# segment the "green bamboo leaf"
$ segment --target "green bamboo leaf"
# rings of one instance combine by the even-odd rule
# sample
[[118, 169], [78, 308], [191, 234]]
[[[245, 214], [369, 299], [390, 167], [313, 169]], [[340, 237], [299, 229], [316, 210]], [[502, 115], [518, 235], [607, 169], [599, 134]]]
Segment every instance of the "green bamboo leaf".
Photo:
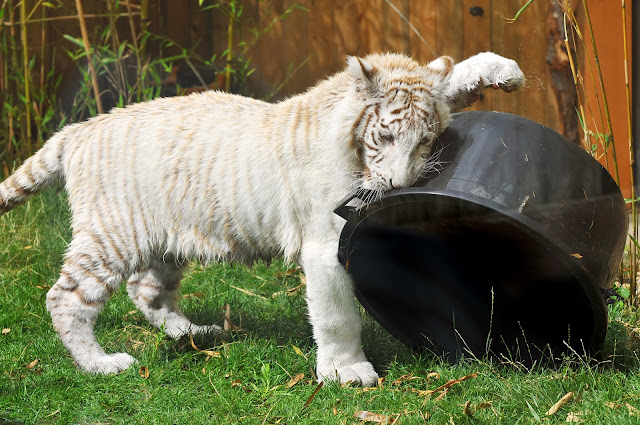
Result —
[[507, 19], [510, 23], [514, 23], [524, 11], [525, 10], [526, 10], [533, 1], [534, 0], [528, 0], [526, 4], [522, 7], [519, 10], [513, 18], [507, 18]]
[[84, 44], [82, 40], [78, 38], [75, 38], [67, 34], [64, 34], [63, 37], [69, 41], [77, 45], [82, 48], [84, 48]]

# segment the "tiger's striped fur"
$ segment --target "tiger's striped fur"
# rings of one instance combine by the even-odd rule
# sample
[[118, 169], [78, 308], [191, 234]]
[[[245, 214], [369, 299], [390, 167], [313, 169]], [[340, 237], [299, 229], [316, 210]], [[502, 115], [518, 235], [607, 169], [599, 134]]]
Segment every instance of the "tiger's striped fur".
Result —
[[347, 68], [304, 93], [275, 104], [214, 91], [132, 105], [62, 129], [0, 186], [0, 215], [26, 200], [28, 196], [57, 181], [65, 182], [72, 213], [72, 236], [59, 279], [49, 292], [46, 300], [56, 331], [80, 368], [90, 372], [111, 373], [125, 369], [136, 360], [126, 353], [106, 354], [96, 340], [92, 328], [105, 302], [124, 279], [133, 302], [151, 323], [175, 338], [190, 332], [220, 332], [219, 326], [195, 326], [181, 312], [177, 306], [179, 282], [188, 259], [250, 262], [280, 256], [300, 262], [306, 275], [309, 314], [318, 348], [318, 377], [373, 384], [378, 376], [360, 349], [360, 323], [350, 280], [336, 258], [339, 235], [345, 221], [332, 213], [340, 200], [354, 190], [363, 189], [376, 196], [387, 190], [412, 184], [428, 165], [435, 139], [448, 125], [450, 112], [465, 106], [486, 86], [512, 91], [525, 81], [516, 63], [491, 53], [484, 53], [454, 66], [451, 59], [445, 56], [423, 66], [400, 54], [376, 54], [363, 58], [349, 57]]

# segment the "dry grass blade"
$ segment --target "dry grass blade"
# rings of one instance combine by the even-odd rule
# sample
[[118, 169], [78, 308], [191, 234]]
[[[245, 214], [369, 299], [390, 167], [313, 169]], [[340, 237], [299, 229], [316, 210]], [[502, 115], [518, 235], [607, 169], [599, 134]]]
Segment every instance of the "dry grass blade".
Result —
[[320, 382], [314, 391], [311, 395], [307, 400], [303, 406], [302, 410], [305, 410], [311, 403], [316, 395], [324, 385], [324, 381]]
[[224, 315], [224, 322], [223, 327], [224, 331], [241, 331], [240, 327], [235, 325], [231, 320], [230, 315], [230, 306], [228, 303], [223, 306], [225, 312]]
[[367, 411], [356, 411], [353, 416], [365, 422], [370, 422], [384, 424], [391, 424], [396, 421], [392, 417], [381, 414], [376, 413]]
[[569, 412], [567, 415], [565, 422], [572, 423], [582, 423], [586, 421], [582, 417], [583, 413], [581, 412]]
[[470, 417], [474, 415], [473, 414], [471, 407], [471, 403], [470, 401], [466, 401], [463, 408], [463, 414], [464, 414]]
[[210, 357], [215, 357], [217, 358], [221, 356], [220, 352], [219, 351], [205, 350], [199, 349], [195, 344], [193, 340], [193, 335], [190, 331], [189, 335], [190, 343], [193, 349], [198, 352], [202, 353]]
[[58, 409], [54, 411], [47, 415], [43, 417], [44, 418], [42, 419], [51, 417], [59, 413], [60, 411], [60, 409]]
[[557, 411], [574, 398], [575, 393], [572, 391], [566, 394], [557, 402], [546, 412], [546, 415], [552, 415], [556, 413]]
[[256, 297], [265, 301], [267, 301], [267, 298], [263, 296], [246, 289], [237, 287], [233, 285], [229, 284], [222, 279], [220, 279], [223, 283], [236, 290], [250, 296]]
[[443, 390], [448, 389], [454, 385], [459, 384], [465, 381], [472, 379], [477, 378], [478, 374], [477, 372], [457, 379], [451, 380], [434, 390], [433, 392], [437, 392]]
[[629, 416], [640, 416], [640, 410], [639, 410], [633, 406], [628, 403], [626, 403], [624, 404], [627, 409], [629, 413]]
[[392, 382], [391, 386], [396, 386], [405, 381], [416, 379], [412, 373], [408, 374], [406, 374], [401, 376]]
[[304, 373], [298, 373], [287, 382], [284, 387], [286, 389], [288, 389], [292, 387], [302, 380], [303, 378], [304, 380]]

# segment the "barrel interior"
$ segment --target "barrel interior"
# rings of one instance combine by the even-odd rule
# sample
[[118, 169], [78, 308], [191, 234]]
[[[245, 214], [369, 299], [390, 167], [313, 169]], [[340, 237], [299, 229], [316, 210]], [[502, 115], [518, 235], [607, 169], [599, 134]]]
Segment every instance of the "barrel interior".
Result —
[[356, 228], [350, 239], [347, 270], [354, 278], [357, 296], [369, 313], [397, 338], [413, 346], [426, 347], [438, 353], [447, 353], [452, 359], [469, 352], [481, 358], [487, 353], [528, 364], [541, 359], [550, 359], [571, 347], [580, 353], [600, 347], [599, 335], [606, 331], [606, 309], [592, 302], [584, 289], [577, 259], [513, 218], [473, 202], [447, 197], [431, 197], [423, 202], [401, 203], [379, 210]]

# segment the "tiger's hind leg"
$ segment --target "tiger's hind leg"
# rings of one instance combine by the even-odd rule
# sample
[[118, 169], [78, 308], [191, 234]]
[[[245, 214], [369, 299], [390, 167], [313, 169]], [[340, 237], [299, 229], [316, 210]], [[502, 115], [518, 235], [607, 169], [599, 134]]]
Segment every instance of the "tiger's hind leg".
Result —
[[201, 333], [218, 333], [222, 331], [220, 327], [213, 325], [207, 326], [195, 325], [183, 315], [178, 306], [180, 280], [183, 274], [183, 265], [179, 264], [172, 256], [164, 259], [155, 260], [145, 269], [133, 274], [127, 283], [127, 288], [130, 298], [151, 324], [163, 331], [172, 338], [177, 339], [190, 333], [196, 334]]
[[47, 294], [46, 306], [51, 315], [54, 328], [79, 367], [85, 371], [97, 373], [117, 373], [128, 368], [137, 359], [125, 353], [106, 354], [95, 338], [94, 327], [96, 320], [106, 301], [124, 279], [124, 273], [118, 272], [123, 268], [106, 262], [103, 256], [91, 250], [75, 251], [73, 241], [66, 256], [60, 277]]

